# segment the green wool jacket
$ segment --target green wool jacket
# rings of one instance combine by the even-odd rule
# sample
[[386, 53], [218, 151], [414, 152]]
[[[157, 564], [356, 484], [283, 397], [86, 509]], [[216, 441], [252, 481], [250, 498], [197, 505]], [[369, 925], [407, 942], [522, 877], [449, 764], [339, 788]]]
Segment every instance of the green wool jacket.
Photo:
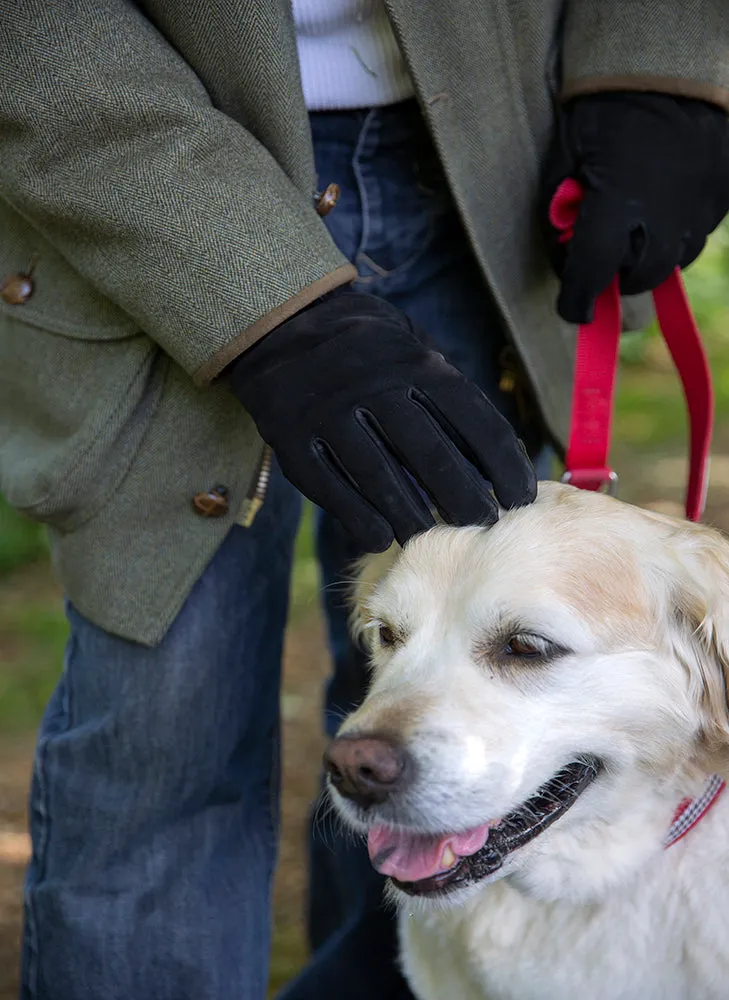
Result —
[[[338, 178], [316, 178], [289, 0], [0, 0], [0, 358], [0, 491], [19, 510], [48, 524], [55, 567], [66, 592], [81, 612], [106, 630], [152, 646], [162, 638], [194, 583], [255, 490], [263, 446], [250, 419], [218, 376], [230, 361], [320, 294], [354, 279], [356, 272], [334, 246], [314, 206], [315, 192]], [[565, 438], [574, 333], [554, 316], [555, 287], [540, 246], [535, 208], [541, 160], [552, 128], [554, 99], [609, 89], [648, 89], [700, 97], [729, 108], [729, 18], [725, 0], [386, 0], [386, 5], [478, 262], [497, 302], [554, 439]], [[219, 485], [227, 487], [224, 502], [213, 497], [214, 518], [191, 501]]]

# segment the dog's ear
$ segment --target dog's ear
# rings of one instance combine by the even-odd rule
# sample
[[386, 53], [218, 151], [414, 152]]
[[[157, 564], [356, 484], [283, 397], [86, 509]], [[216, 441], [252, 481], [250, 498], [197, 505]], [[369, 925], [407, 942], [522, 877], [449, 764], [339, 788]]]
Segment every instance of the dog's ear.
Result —
[[674, 579], [673, 600], [679, 623], [680, 645], [685, 653], [681, 658], [686, 664], [703, 717], [702, 742], [710, 757], [716, 755], [729, 764], [729, 540], [717, 530], [703, 526], [685, 524], [681, 533], [679, 559], [681, 567]]
[[370, 622], [368, 607], [368, 600], [377, 585], [391, 568], [402, 550], [399, 545], [393, 544], [385, 552], [363, 556], [355, 566], [350, 597], [350, 614], [349, 621], [352, 638], [366, 646], [367, 627]]

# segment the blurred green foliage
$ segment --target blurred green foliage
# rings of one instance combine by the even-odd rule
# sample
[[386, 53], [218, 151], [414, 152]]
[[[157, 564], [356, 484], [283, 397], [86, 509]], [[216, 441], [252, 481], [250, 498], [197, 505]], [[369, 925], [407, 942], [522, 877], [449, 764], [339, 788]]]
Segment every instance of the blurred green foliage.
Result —
[[60, 598], [46, 586], [35, 595], [30, 576], [20, 598], [15, 594], [0, 606], [0, 734], [20, 733], [36, 727], [57, 680], [61, 667], [67, 627]]
[[[622, 369], [617, 404], [616, 435], [620, 443], [648, 456], [653, 451], [669, 449], [671, 445], [683, 447], [686, 433], [686, 412], [680, 384], [673, 368], [659, 349], [659, 333], [655, 323], [647, 331], [626, 335], [621, 346]], [[683, 274], [694, 314], [706, 345], [711, 364], [716, 406], [716, 442], [727, 422], [729, 415], [729, 224], [725, 224], [711, 238], [702, 256]]]
[[[710, 331], [709, 336], [713, 362], [723, 339], [729, 336], [729, 329], [724, 334], [721, 328], [729, 315], [729, 223], [725, 223], [710, 239], [699, 260], [684, 272], [684, 279], [698, 327], [702, 332]], [[627, 367], [639, 367], [646, 363], [646, 354], [650, 344], [658, 335], [657, 325], [653, 324], [645, 331], [624, 335], [621, 347], [621, 363]]]
[[17, 567], [45, 556], [47, 550], [44, 530], [42, 526], [16, 513], [0, 495], [0, 578]]

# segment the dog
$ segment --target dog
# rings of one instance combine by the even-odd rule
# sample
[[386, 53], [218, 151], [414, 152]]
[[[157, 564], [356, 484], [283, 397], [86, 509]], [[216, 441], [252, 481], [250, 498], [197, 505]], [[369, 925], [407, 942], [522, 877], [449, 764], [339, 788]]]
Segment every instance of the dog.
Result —
[[354, 631], [368, 646], [372, 673], [369, 693], [361, 707], [346, 719], [324, 755], [331, 799], [344, 824], [367, 837], [371, 863], [388, 878], [387, 893], [398, 909], [402, 968], [418, 1000], [717, 1000], [729, 998], [729, 793], [722, 794], [729, 763], [729, 544], [718, 531], [557, 483], [541, 483], [534, 505], [505, 512], [493, 527], [436, 527], [398, 548], [366, 560], [354, 589]]

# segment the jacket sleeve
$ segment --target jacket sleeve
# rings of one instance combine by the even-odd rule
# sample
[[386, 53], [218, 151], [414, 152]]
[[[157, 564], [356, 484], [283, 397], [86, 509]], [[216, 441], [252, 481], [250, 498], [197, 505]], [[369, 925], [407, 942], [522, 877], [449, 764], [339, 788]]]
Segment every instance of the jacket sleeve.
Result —
[[610, 90], [649, 90], [702, 99], [729, 109], [729, 6], [726, 0], [567, 0], [563, 57], [563, 98]]
[[198, 76], [129, 0], [27, 0], [2, 4], [3, 38], [0, 48], [0, 195], [63, 254], [78, 272], [123, 309], [200, 384], [212, 380], [227, 363], [275, 326], [326, 292], [355, 278], [355, 272], [336, 248], [313, 207], [310, 193], [299, 190], [263, 146], [237, 122], [216, 110]]

